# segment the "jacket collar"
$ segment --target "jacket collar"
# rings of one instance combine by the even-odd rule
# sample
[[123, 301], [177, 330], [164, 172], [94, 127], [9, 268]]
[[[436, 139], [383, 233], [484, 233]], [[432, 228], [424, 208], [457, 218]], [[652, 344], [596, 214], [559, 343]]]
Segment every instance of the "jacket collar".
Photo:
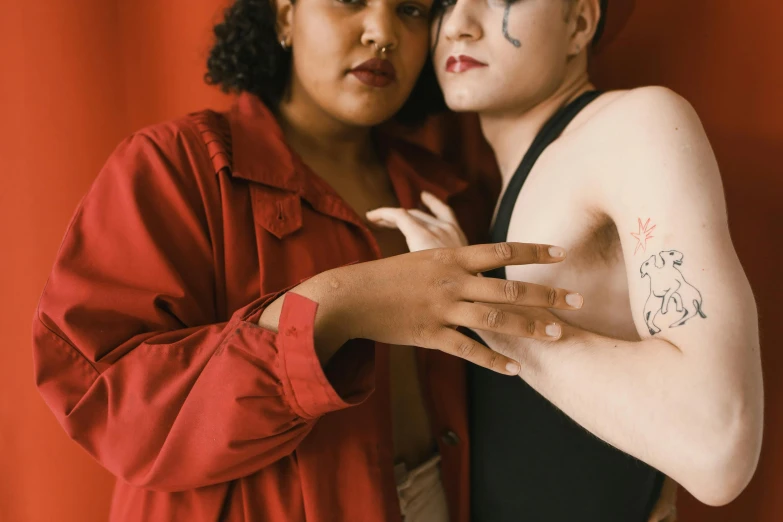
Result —
[[[231, 133], [233, 163], [232, 176], [295, 193], [304, 194], [308, 185], [306, 177], [307, 173], [297, 169], [293, 151], [287, 145], [282, 131], [275, 117], [265, 104], [254, 95], [243, 93], [238, 97], [228, 115]], [[415, 206], [419, 200], [418, 196], [423, 189], [444, 200], [468, 187], [467, 183], [455, 176], [447, 166], [439, 161], [423, 159], [416, 161], [418, 156], [424, 156], [415, 146], [378, 134], [377, 140], [379, 151], [384, 157], [388, 173], [403, 206]], [[427, 169], [428, 178], [421, 174]], [[411, 196], [414, 201], [403, 201]]]

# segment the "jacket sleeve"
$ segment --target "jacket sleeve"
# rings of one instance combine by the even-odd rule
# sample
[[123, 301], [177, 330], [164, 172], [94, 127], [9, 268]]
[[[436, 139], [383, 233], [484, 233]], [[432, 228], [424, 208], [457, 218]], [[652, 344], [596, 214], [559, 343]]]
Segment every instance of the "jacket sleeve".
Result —
[[193, 171], [193, 148], [179, 142], [165, 148], [149, 136], [136, 134], [118, 147], [77, 209], [63, 242], [33, 320], [34, 373], [40, 393], [68, 434], [113, 474], [136, 486], [166, 491], [179, 491], [232, 480], [253, 473], [293, 452], [321, 415], [362, 402], [372, 390], [371, 374], [336, 392], [319, 364], [313, 345], [313, 327], [317, 304], [290, 292], [285, 298], [277, 334], [256, 325], [265, 306], [287, 290], [263, 297], [219, 321], [215, 306], [215, 273], [207, 215]]

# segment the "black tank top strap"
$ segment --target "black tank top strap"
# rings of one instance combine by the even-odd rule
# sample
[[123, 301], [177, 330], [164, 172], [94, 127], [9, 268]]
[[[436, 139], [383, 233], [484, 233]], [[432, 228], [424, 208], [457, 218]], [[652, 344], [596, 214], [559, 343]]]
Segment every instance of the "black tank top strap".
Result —
[[[471, 518], [472, 522], [645, 522], [659, 496], [664, 479], [663, 475], [646, 464], [610, 446], [584, 429], [521, 379], [510, 378], [476, 365], [468, 365], [469, 428], [470, 432]], [[494, 242], [506, 242], [512, 214], [523, 185], [538, 158], [582, 109], [599, 96], [600, 92], [587, 92], [556, 113], [542, 128], [514, 174], [501, 201], [491, 237]], [[487, 276], [506, 279], [506, 269], [490, 271]], [[473, 331], [460, 329], [478, 342], [483, 342]]]
[[[520, 192], [530, 172], [541, 155], [551, 143], [557, 139], [572, 120], [589, 104], [603, 93], [600, 91], [587, 91], [562, 108], [549, 119], [539, 132], [513, 175], [501, 200], [495, 221], [491, 231], [491, 241], [494, 243], [507, 241], [508, 232], [513, 211]], [[484, 274], [489, 277], [506, 279], [505, 266]]]

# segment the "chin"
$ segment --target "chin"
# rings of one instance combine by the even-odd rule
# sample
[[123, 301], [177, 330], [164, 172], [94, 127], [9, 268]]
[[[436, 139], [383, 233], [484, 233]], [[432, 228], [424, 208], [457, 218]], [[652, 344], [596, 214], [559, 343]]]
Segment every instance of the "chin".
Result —
[[393, 110], [387, 107], [376, 106], [353, 108], [349, 110], [340, 111], [340, 119], [347, 124], [358, 127], [373, 127], [381, 124], [391, 119], [399, 109]]
[[347, 125], [358, 127], [374, 127], [391, 119], [403, 105], [405, 100], [401, 93], [390, 90], [386, 92], [371, 92], [344, 89], [342, 93], [331, 100], [325, 99], [323, 105], [333, 117]]
[[448, 92], [444, 91], [444, 98], [449, 109], [455, 112], [479, 112], [484, 108], [485, 104], [472, 93], [465, 90], [458, 90], [460, 91]]

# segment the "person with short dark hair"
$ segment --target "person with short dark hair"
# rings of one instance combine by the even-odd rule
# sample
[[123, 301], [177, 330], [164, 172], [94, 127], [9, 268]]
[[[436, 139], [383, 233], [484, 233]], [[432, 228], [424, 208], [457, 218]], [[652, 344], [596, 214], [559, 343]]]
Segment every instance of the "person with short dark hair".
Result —
[[[529, 280], [548, 286], [557, 281], [581, 293], [570, 303], [580, 311], [537, 311], [542, 320], [563, 321], [563, 338], [557, 343], [523, 339], [479, 328], [477, 334], [495, 350], [521, 362], [520, 379], [501, 379], [475, 366], [469, 367], [472, 521], [634, 522], [673, 520], [677, 514], [672, 498], [678, 482], [704, 504], [721, 505], [732, 501], [750, 481], [758, 461], [762, 435], [763, 395], [757, 314], [753, 295], [730, 238], [718, 164], [698, 117], [688, 102], [668, 89], [652, 87], [606, 92], [597, 91], [588, 74], [589, 53], [601, 21], [629, 11], [630, 0], [448, 0], [433, 22], [433, 63], [448, 106], [458, 112], [478, 112], [483, 133], [492, 147], [503, 178], [503, 190], [492, 228], [492, 241], [554, 242], [566, 248], [569, 258], [558, 265], [503, 268], [486, 273], [524, 294]], [[461, 245], [458, 224], [446, 205], [435, 202], [435, 215], [402, 209], [379, 209], [369, 215], [375, 222], [404, 231], [412, 250]], [[511, 320], [501, 307], [493, 307], [495, 324]]]

